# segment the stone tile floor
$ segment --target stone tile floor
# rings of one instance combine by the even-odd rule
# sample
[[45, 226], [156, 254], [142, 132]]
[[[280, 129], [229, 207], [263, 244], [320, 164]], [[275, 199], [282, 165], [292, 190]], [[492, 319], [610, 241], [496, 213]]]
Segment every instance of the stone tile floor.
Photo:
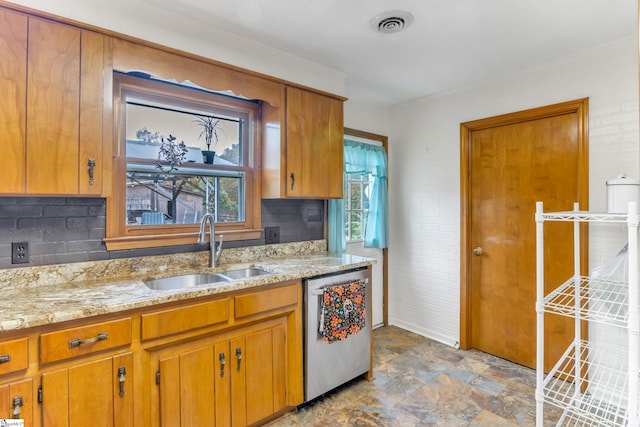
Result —
[[[347, 426], [351, 427], [384, 426], [410, 427], [415, 426], [535, 426], [535, 371], [476, 350], [466, 351], [456, 349], [395, 327], [385, 327], [374, 330], [374, 381], [370, 382], [358, 378], [321, 399], [271, 423], [269, 427], [312, 426]], [[549, 408], [550, 416], [555, 417], [559, 415], [553, 408]]]

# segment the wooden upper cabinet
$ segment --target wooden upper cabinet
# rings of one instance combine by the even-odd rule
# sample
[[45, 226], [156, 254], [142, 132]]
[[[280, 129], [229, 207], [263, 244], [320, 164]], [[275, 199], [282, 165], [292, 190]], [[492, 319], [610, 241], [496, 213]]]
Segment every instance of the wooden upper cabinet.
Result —
[[68, 194], [99, 195], [102, 191], [102, 111], [104, 91], [104, 41], [101, 35], [65, 25], [30, 17], [28, 25], [26, 127], [26, 194]]
[[286, 197], [325, 198], [341, 198], [343, 194], [343, 100], [292, 87], [287, 87], [286, 96], [286, 189]]
[[81, 195], [102, 195], [106, 191], [103, 187], [103, 171], [111, 171], [110, 164], [104, 165], [104, 147], [110, 148], [109, 144], [103, 144], [104, 135], [108, 135], [105, 125], [105, 91], [108, 81], [106, 71], [108, 67], [107, 36], [0, 8], [0, 100], [0, 130], [0, 165], [4, 177], [0, 184], [0, 194]]
[[26, 106], [27, 40], [28, 17], [0, 8], [0, 130], [0, 167], [3, 177], [0, 181], [0, 193], [20, 193], [24, 191], [25, 175], [25, 140]]

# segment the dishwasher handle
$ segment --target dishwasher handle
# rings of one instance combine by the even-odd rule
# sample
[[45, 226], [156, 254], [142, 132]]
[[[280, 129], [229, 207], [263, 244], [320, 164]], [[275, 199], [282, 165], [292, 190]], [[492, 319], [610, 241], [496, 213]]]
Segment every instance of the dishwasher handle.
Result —
[[[332, 286], [333, 285], [327, 285], [314, 289], [310, 290], [310, 294], [314, 296], [322, 296], [325, 290], [325, 288]], [[365, 279], [361, 279], [361, 280], [363, 284], [367, 284], [369, 283], [369, 279], [367, 278], [363, 278]]]

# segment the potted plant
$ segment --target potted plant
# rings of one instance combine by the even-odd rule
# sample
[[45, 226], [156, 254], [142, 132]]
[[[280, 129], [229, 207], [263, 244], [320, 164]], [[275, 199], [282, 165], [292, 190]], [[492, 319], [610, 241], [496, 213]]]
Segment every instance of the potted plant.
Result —
[[202, 151], [204, 163], [213, 164], [215, 155], [215, 151], [211, 151], [210, 148], [211, 144], [217, 144], [218, 140], [218, 131], [221, 120], [211, 116], [199, 116], [194, 122], [202, 129], [199, 138], [204, 136], [207, 149], [206, 151]]
[[164, 137], [161, 138], [162, 142], [160, 148], [158, 157], [158, 161], [155, 166], [164, 173], [169, 173], [177, 169], [177, 167], [186, 161], [186, 155], [188, 151], [183, 140], [179, 144], [173, 135], [169, 135], [169, 137], [165, 139]]

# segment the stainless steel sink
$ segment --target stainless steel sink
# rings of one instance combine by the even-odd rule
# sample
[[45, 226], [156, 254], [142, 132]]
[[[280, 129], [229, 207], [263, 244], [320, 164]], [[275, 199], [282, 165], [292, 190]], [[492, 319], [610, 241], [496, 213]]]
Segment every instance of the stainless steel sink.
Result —
[[224, 272], [221, 274], [232, 280], [251, 278], [252, 277], [268, 274], [271, 272], [258, 268], [254, 267], [250, 267], [246, 268], [231, 270]]
[[153, 290], [163, 290], [184, 289], [217, 283], [222, 283], [230, 281], [231, 279], [221, 274], [215, 273], [213, 274], [189, 274], [149, 280], [145, 282], [146, 286]]

